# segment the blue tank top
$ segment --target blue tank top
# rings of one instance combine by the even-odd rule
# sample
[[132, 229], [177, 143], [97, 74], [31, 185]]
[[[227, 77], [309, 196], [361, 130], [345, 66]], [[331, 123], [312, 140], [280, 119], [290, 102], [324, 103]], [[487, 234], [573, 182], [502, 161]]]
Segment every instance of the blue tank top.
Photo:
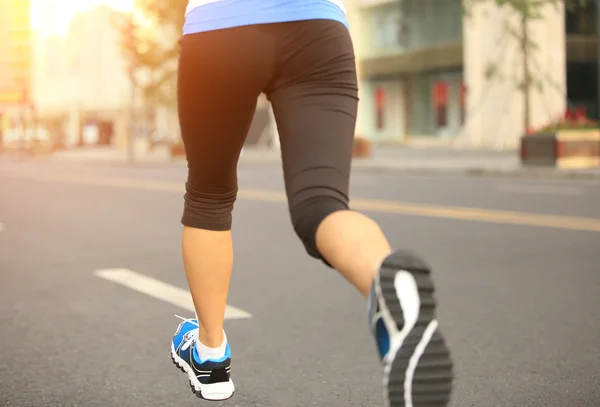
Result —
[[279, 23], [304, 20], [323, 19], [334, 20], [348, 26], [345, 9], [342, 0], [190, 0], [187, 7], [185, 23], [183, 29], [183, 35], [255, 24]]

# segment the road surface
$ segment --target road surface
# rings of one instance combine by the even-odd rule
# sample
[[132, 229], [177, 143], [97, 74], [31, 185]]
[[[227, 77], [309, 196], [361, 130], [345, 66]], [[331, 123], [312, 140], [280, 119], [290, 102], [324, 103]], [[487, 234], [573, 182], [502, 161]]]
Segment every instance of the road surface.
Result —
[[[182, 195], [185, 170], [181, 165], [97, 165], [2, 161], [0, 165], [0, 406], [213, 406], [194, 397], [183, 374], [170, 364], [169, 339], [179, 322], [173, 315], [191, 316], [180, 255]], [[437, 283], [440, 320], [454, 355], [457, 375], [452, 406], [510, 407], [521, 406], [559, 407], [600, 406], [600, 183], [586, 182], [355, 173], [352, 182], [353, 204], [379, 221], [395, 247], [410, 247], [429, 259]], [[381, 406], [381, 373], [373, 342], [367, 330], [366, 305], [357, 292], [333, 271], [306, 256], [291, 228], [282, 191], [281, 172], [277, 166], [252, 164], [240, 167], [241, 194], [234, 213], [235, 265], [226, 326], [233, 353], [233, 372], [237, 393], [224, 407], [342, 407]]]

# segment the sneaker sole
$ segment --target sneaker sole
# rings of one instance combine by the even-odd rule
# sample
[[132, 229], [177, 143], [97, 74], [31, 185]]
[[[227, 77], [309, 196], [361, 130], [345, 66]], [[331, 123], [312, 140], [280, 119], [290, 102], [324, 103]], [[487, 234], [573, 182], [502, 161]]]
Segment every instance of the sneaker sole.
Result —
[[392, 319], [397, 330], [390, 332], [390, 349], [384, 360], [384, 387], [385, 399], [389, 407], [447, 407], [451, 397], [453, 382], [453, 365], [449, 350], [440, 331], [435, 311], [434, 287], [429, 268], [418, 256], [410, 252], [397, 251], [386, 259], [375, 282], [375, 287], [384, 318], [389, 326]]
[[234, 385], [231, 379], [227, 382], [223, 382], [210, 384], [203, 384], [199, 382], [195, 375], [191, 366], [178, 356], [171, 344], [171, 358], [176, 367], [188, 375], [189, 382], [193, 393], [199, 398], [209, 401], [222, 401], [227, 400], [233, 397], [235, 390]]

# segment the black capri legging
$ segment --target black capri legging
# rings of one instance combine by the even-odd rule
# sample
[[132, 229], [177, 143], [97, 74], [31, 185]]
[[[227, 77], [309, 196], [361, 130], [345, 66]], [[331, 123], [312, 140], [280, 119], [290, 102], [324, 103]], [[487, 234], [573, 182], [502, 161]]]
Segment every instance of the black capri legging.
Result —
[[293, 227], [311, 256], [322, 259], [315, 245], [316, 231], [323, 219], [333, 212], [348, 209], [349, 178], [358, 99], [354, 51], [348, 30], [343, 24], [329, 20], [309, 20], [296, 22], [247, 26], [188, 35], [182, 38], [179, 64], [178, 95], [179, 120], [188, 163], [188, 176], [182, 222], [186, 226], [210, 230], [227, 230], [231, 228], [233, 206], [237, 195], [237, 165], [240, 153], [254, 116], [258, 97], [264, 92], [272, 104], [280, 138], [286, 191]]

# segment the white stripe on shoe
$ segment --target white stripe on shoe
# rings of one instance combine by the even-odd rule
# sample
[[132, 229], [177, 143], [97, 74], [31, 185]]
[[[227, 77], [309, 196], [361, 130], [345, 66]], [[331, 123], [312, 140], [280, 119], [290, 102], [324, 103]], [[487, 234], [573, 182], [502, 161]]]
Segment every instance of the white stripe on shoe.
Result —
[[438, 326], [438, 320], [432, 320], [427, 327], [410, 360], [405, 375], [405, 381], [404, 385], [405, 393], [406, 407], [413, 407], [412, 396], [412, 389], [414, 374], [422, 355], [429, 344], [434, 333]]
[[[411, 273], [404, 271], [398, 271], [395, 276], [394, 281], [394, 287], [396, 292], [396, 296], [400, 304], [402, 311], [404, 324], [399, 332], [396, 326], [396, 321], [389, 310], [382, 292], [379, 278], [376, 279], [376, 289], [378, 293], [380, 308], [390, 339], [390, 348], [384, 359], [385, 366], [384, 373], [384, 390], [386, 403], [389, 403], [389, 377], [392, 367], [392, 363], [396, 358], [403, 345], [406, 338], [410, 333], [414, 327], [418, 319], [420, 307], [420, 299], [417, 282]], [[412, 392], [412, 380], [414, 373], [414, 368], [412, 373], [409, 377], [408, 370], [405, 375], [405, 392], [407, 388], [407, 383], [409, 379], [408, 388]], [[406, 407], [412, 407], [412, 399], [408, 405], [409, 397], [405, 394], [405, 398], [407, 401]]]
[[[394, 280], [394, 285], [403, 313], [404, 325], [397, 338], [398, 346], [394, 348], [394, 353], [392, 361], [395, 359], [405, 340], [414, 327], [418, 319], [420, 307], [420, 299], [417, 282], [411, 273], [404, 271], [398, 271]], [[405, 374], [405, 383], [404, 381], [406, 407], [413, 407], [412, 400], [412, 382], [416, 365], [413, 367], [410, 362]], [[411, 358], [411, 362], [415, 359], [417, 364], [424, 349], [423, 349], [416, 359], [417, 349]]]

